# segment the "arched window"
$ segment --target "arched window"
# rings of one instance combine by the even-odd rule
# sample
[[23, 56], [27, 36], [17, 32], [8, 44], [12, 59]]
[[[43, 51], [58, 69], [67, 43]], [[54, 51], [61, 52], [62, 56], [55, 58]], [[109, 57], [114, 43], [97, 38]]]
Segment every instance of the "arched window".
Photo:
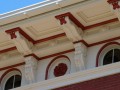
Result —
[[113, 49], [109, 51], [105, 54], [103, 61], [103, 65], [104, 65], [116, 62], [120, 61], [120, 49]]
[[97, 55], [96, 62], [96, 66], [106, 65], [109, 64], [113, 63], [118, 62], [120, 61], [120, 43], [116, 42], [111, 42], [106, 44], [102, 47], [101, 48], [98, 53]]
[[3, 90], [7, 90], [15, 88], [21, 86], [21, 76], [19, 75], [14, 75], [10, 77], [7, 81], [5, 85], [5, 89]]
[[1, 86], [1, 90], [8, 90], [18, 87], [22, 86], [21, 85], [22, 77], [21, 73], [18, 69], [14, 68], [7, 70], [2, 76], [0, 79], [1, 80], [0, 84]]

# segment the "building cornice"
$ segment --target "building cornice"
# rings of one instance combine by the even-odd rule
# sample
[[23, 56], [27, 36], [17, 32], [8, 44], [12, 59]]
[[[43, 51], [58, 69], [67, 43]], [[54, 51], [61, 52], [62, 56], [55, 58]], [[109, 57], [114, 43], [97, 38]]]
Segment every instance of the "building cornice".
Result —
[[[56, 10], [60, 8], [57, 4], [62, 4], [62, 7], [64, 7], [77, 3], [84, 1], [86, 0], [73, 0], [75, 1], [71, 0], [48, 0], [35, 4], [29, 6], [19, 9], [6, 13], [0, 15], [0, 20], [5, 22], [3, 24], [1, 21], [0, 25], [6, 25], [6, 24], [18, 21], [23, 20], [27, 18], [28, 18], [42, 14], [48, 12]], [[10, 19], [12, 20], [9, 20]]]

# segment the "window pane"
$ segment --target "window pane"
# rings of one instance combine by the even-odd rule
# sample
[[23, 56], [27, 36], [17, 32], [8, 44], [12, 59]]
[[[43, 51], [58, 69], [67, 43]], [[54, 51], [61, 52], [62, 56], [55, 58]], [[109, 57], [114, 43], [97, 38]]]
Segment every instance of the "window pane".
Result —
[[107, 53], [106, 54], [103, 60], [103, 65], [104, 65], [112, 63], [113, 50], [111, 50]]
[[15, 75], [15, 77], [14, 88], [21, 86], [21, 76], [19, 75]]
[[5, 90], [8, 90], [13, 88], [13, 84], [14, 76], [13, 76], [9, 78], [5, 85]]
[[116, 62], [120, 61], [120, 49], [114, 49], [114, 62]]

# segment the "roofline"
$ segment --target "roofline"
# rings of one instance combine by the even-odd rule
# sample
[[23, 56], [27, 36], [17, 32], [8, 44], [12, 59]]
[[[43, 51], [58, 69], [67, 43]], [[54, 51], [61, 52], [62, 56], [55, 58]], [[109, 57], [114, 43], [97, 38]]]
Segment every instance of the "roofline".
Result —
[[0, 14], [0, 17], [2, 17], [6, 15], [18, 12], [23, 10], [27, 10], [27, 9], [37, 6], [35, 5], [43, 4], [49, 1], [50, 0], [47, 0], [40, 2], [30, 5], [17, 9], [10, 11]]
[[[30, 17], [38, 15], [44, 13], [55, 10], [61, 8], [56, 4], [60, 3], [59, 4], [64, 2], [66, 4], [61, 7], [63, 7], [77, 3], [84, 1], [86, 0], [47, 0], [39, 3], [24, 7], [25, 8], [22, 8], [12, 11], [2, 14], [0, 14], [0, 22], [1, 20], [0, 25], [3, 25], [14, 22], [25, 19], [27, 15], [29, 17]], [[37, 13], [32, 15], [30, 14], [28, 14], [29, 12], [32, 13]], [[37, 12], [40, 11], [42, 12]], [[16, 21], [15, 19], [16, 17]]]

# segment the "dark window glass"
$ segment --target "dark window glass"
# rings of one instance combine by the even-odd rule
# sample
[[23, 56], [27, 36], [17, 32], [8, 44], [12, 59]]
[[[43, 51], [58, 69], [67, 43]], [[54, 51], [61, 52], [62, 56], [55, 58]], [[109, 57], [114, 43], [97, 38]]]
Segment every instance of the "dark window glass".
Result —
[[5, 85], [5, 90], [7, 90], [21, 86], [21, 76], [19, 75], [15, 75], [11, 77], [7, 80], [7, 81]]
[[21, 76], [17, 75], [15, 77], [14, 88], [21, 86]]
[[116, 62], [120, 61], [120, 49], [112, 49], [114, 50], [109, 50], [111, 51], [107, 52], [103, 60], [103, 65], [104, 65]]
[[103, 61], [103, 65], [109, 64], [113, 62], [112, 61], [113, 50], [110, 50], [105, 56]]
[[120, 61], [120, 49], [114, 49], [114, 62], [116, 62]]
[[5, 85], [5, 90], [8, 90], [13, 88], [13, 84], [14, 76], [10, 77], [12, 78], [9, 78]]

